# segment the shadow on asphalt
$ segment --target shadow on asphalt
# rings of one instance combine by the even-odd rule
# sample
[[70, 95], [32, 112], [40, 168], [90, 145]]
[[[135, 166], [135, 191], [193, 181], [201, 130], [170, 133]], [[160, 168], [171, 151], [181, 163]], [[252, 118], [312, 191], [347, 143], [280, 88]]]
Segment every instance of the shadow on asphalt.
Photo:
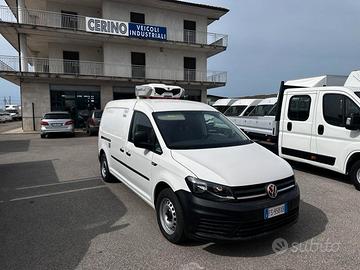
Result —
[[301, 201], [300, 206], [300, 213], [298, 222], [290, 228], [275, 233], [268, 236], [234, 243], [213, 243], [203, 249], [210, 253], [222, 256], [237, 257], [259, 257], [269, 255], [275, 253], [272, 248], [272, 244], [275, 239], [282, 238], [286, 240], [289, 246], [293, 243], [302, 243], [315, 237], [325, 231], [328, 220], [326, 214], [318, 208], [310, 204]]
[[24, 152], [28, 151], [30, 143], [30, 140], [8, 140], [6, 141], [0, 141], [0, 154], [3, 154], [17, 152]]
[[[0, 260], [0, 269], [75, 269], [88, 251], [91, 241], [99, 235], [121, 230], [130, 224], [117, 224], [127, 211], [123, 203], [109, 191], [107, 187], [97, 178], [76, 179], [65, 182], [59, 182], [52, 161], [38, 161], [32, 162], [0, 165], [1, 178], [0, 183], [0, 241], [1, 245]], [[105, 246], [97, 245], [95, 250], [99, 253], [104, 252]]]

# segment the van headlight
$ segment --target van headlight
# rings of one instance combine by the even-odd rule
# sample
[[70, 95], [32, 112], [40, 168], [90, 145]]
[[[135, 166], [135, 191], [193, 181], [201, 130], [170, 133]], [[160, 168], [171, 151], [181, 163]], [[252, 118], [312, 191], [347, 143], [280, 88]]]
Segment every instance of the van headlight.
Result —
[[224, 201], [231, 200], [235, 199], [233, 195], [230, 187], [210, 182], [203, 180], [190, 176], [189, 176], [185, 178], [187, 184], [193, 195], [202, 198], [210, 200], [219, 201]]

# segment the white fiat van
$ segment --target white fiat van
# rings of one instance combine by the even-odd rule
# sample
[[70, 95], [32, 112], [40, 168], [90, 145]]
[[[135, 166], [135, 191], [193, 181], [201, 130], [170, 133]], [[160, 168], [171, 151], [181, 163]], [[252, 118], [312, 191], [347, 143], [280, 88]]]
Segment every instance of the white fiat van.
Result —
[[172, 243], [180, 243], [187, 238], [193, 238], [207, 240], [238, 240], [265, 234], [296, 222], [299, 210], [300, 191], [295, 181], [293, 171], [287, 162], [259, 145], [253, 142], [223, 115], [215, 109], [206, 104], [170, 98], [178, 98], [185, 92], [181, 87], [158, 84], [139, 86], [136, 90], [138, 99], [113, 101], [106, 104], [100, 126], [98, 143], [101, 174], [104, 181], [119, 180], [156, 210], [157, 220], [162, 234]]

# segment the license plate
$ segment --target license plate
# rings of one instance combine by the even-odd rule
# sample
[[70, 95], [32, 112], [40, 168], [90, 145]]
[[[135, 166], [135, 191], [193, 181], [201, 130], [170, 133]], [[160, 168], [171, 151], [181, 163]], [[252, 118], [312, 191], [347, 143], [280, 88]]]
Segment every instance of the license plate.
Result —
[[269, 208], [265, 208], [264, 211], [264, 218], [265, 220], [268, 219], [285, 214], [288, 212], [288, 204], [286, 203], [284, 204]]
[[60, 127], [64, 124], [60, 123], [54, 123], [50, 126], [55, 127]]

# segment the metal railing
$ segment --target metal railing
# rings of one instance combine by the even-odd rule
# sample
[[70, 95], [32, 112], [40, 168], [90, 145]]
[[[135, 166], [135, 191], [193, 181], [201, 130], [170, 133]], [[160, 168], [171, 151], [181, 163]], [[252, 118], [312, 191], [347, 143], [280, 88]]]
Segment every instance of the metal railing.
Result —
[[113, 63], [109, 63], [88, 61], [84, 61], [57, 59], [39, 58], [31, 57], [21, 58], [19, 62], [19, 56], [0, 56], [0, 72], [3, 71], [20, 72], [19, 63], [27, 63], [22, 68], [21, 72], [60, 74], [100, 76], [105, 76], [126, 78], [139, 79], [168, 80], [180, 81], [197, 82], [226, 83], [227, 79], [227, 72], [211, 71], [204, 71], [184, 69], [178, 70], [147, 66], [127, 65], [121, 65]]
[[[24, 9], [18, 9], [20, 23], [34, 25], [52, 27], [82, 31], [86, 31], [86, 17], [84, 16], [40, 10]], [[184, 42], [190, 44], [213, 45], [226, 47], [228, 44], [228, 35], [213, 33], [180, 29], [175, 31], [168, 31], [167, 36], [167, 41]], [[14, 13], [16, 14], [17, 8], [11, 8], [7, 6], [0, 6], [0, 21], [14, 23], [18, 23]]]

